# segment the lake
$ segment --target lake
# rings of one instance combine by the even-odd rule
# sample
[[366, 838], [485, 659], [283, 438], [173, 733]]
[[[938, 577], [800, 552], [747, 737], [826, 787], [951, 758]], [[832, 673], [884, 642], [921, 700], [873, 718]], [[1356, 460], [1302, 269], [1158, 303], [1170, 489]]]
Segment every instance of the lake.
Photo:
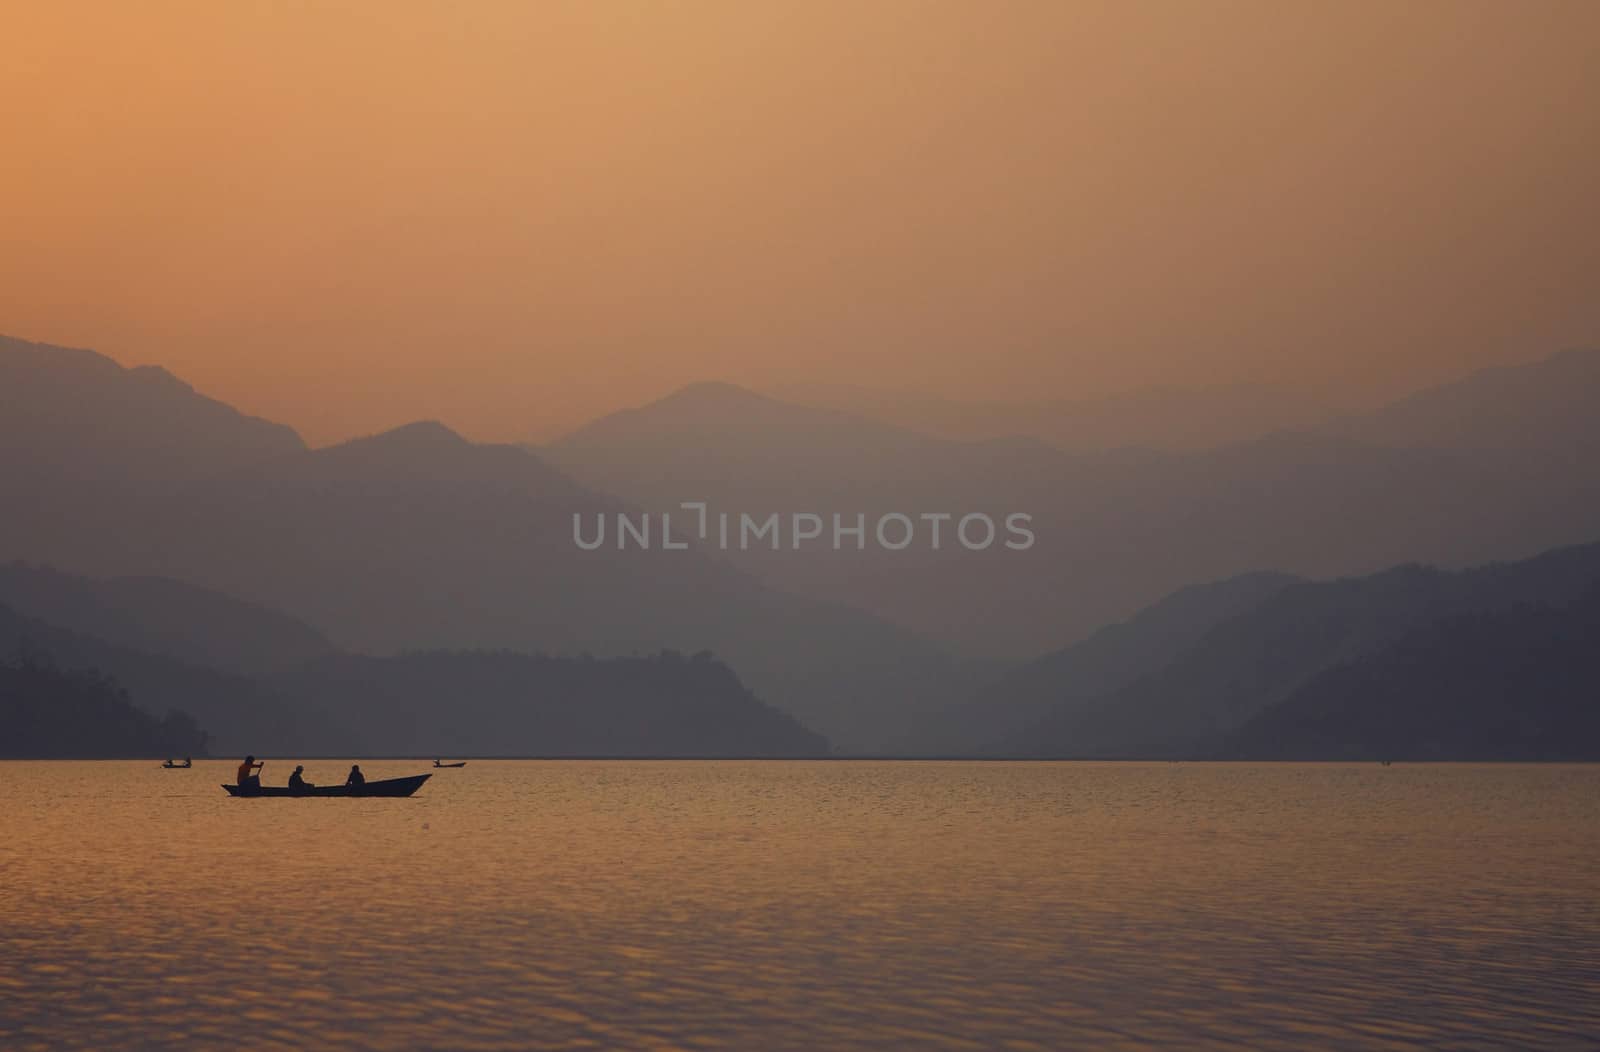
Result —
[[[1600, 1041], [1600, 766], [1096, 764], [1089, 763], [476, 761], [438, 774], [406, 800], [232, 800], [221, 791], [237, 760], [166, 772], [153, 762], [0, 762], [0, 1046], [11, 1049], [177, 1044], [299, 1048], [857, 1048], [1043, 1049], [1120, 1046], [1571, 1047]], [[426, 761], [361, 761], [369, 780], [425, 770]], [[341, 781], [349, 763], [308, 761], [310, 781]], [[294, 764], [272, 760], [263, 780], [282, 785]]]

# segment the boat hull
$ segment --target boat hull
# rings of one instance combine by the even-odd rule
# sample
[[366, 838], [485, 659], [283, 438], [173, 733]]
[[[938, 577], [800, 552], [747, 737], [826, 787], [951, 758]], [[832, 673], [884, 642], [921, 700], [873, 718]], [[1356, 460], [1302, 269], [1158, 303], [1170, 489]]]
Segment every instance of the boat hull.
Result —
[[399, 778], [371, 781], [360, 787], [351, 787], [343, 785], [320, 785], [302, 789], [292, 789], [286, 786], [267, 786], [241, 790], [239, 786], [226, 784], [221, 787], [231, 796], [242, 798], [344, 798], [348, 797], [379, 798], [410, 797], [430, 777], [430, 773]]

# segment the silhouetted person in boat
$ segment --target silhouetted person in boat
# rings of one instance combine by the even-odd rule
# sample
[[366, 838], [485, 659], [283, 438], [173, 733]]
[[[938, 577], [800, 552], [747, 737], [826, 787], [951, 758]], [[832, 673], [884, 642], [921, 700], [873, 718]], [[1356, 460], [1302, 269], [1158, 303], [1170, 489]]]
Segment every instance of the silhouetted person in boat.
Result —
[[348, 788], [359, 789], [365, 786], [365, 779], [358, 765], [353, 765], [345, 783]]
[[315, 787], [314, 785], [305, 781], [303, 777], [303, 765], [297, 765], [290, 777], [288, 781], [288, 787], [292, 790], [308, 790]]
[[241, 790], [261, 788], [259, 776], [254, 773], [264, 767], [264, 763], [256, 762], [254, 755], [248, 755], [238, 768], [237, 779], [238, 786]]

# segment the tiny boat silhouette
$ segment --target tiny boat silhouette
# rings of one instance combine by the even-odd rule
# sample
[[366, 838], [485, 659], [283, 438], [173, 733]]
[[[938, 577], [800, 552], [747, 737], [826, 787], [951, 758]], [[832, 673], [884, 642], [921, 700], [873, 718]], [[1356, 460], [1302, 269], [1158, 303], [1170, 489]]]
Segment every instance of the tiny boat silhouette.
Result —
[[436, 759], [433, 765], [436, 768], [461, 768], [467, 765], [467, 761], [463, 761], [446, 763]]
[[189, 769], [193, 766], [191, 761], [187, 761], [183, 763], [175, 763], [168, 759], [161, 766], [165, 769]]
[[267, 797], [409, 797], [432, 775], [426, 773], [407, 777], [370, 781], [361, 786], [333, 785], [319, 785], [302, 788], [291, 788], [287, 786], [272, 786], [250, 787], [243, 790], [237, 785], [225, 784], [221, 787], [231, 796], [248, 798]]

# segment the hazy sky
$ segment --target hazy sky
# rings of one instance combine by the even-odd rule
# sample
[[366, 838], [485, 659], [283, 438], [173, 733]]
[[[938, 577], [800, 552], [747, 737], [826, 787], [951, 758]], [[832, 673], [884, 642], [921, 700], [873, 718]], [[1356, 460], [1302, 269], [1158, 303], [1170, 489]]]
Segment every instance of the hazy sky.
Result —
[[484, 438], [537, 437], [693, 380], [862, 383], [985, 397], [1088, 396], [1148, 384], [1274, 383], [1323, 386], [1335, 400], [1371, 396], [1600, 339], [1600, 2], [1189, 3], [601, 2], [108, 2], [7, 4], [0, 75], [0, 332], [164, 364], [203, 389], [325, 441], [430, 416]]

